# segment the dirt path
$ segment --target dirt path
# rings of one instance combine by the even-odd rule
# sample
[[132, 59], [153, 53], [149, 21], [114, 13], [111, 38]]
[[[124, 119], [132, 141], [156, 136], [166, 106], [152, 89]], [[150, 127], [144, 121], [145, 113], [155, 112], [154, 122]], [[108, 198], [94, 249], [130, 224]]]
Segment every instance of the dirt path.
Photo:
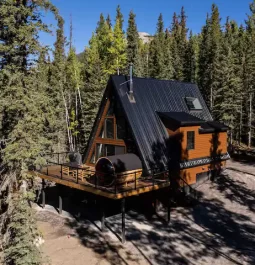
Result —
[[39, 226], [44, 235], [45, 241], [42, 249], [53, 265], [108, 264], [187, 264], [202, 265], [255, 264], [255, 176], [230, 170], [226, 170], [226, 174], [213, 183], [208, 182], [200, 186], [201, 200], [194, 208], [176, 208], [171, 211], [171, 223], [168, 225], [162, 221], [166, 214], [162, 209], [158, 216], [154, 215], [149, 217], [134, 211], [129, 211], [126, 220], [127, 243], [123, 246], [115, 235], [120, 234], [121, 216], [115, 215], [107, 218], [107, 231], [102, 234], [99, 229], [100, 221], [77, 220], [64, 211], [64, 217], [59, 216], [54, 209], [48, 206], [48, 210], [42, 210], [38, 206], [37, 217]]

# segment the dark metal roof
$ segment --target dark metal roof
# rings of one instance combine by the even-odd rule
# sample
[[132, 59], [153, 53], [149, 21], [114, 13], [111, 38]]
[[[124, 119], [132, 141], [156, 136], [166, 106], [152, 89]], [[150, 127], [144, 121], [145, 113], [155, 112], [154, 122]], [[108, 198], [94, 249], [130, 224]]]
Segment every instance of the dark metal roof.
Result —
[[[148, 169], [159, 164], [167, 165], [166, 142], [168, 135], [165, 127], [156, 112], [183, 112], [188, 113], [202, 120], [212, 121], [212, 117], [198, 88], [195, 84], [179, 82], [175, 81], [159, 80], [148, 78], [133, 78], [133, 86], [135, 103], [131, 103], [128, 96], [129, 86], [128, 76], [111, 76], [109, 82], [112, 82], [117, 95], [122, 106], [128, 122], [130, 126], [144, 165]], [[198, 98], [202, 106], [202, 110], [190, 112], [185, 100], [186, 97], [191, 97]]]
[[157, 112], [160, 117], [163, 117], [168, 120], [172, 122], [174, 122], [179, 126], [193, 126], [200, 125], [203, 123], [205, 123], [205, 121], [190, 114], [185, 112]]
[[215, 121], [208, 121], [205, 123], [201, 124], [201, 129], [199, 129], [199, 133], [208, 133], [221, 132], [225, 132], [229, 130], [229, 127], [225, 125], [222, 123]]

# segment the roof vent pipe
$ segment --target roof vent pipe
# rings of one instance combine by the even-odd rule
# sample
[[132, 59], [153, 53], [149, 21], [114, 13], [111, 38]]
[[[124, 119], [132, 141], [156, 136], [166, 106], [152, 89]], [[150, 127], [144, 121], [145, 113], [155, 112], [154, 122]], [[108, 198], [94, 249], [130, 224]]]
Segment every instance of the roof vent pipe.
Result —
[[130, 90], [129, 91], [130, 97], [133, 97], [133, 77], [132, 79], [133, 73], [133, 65], [131, 62], [130, 67]]

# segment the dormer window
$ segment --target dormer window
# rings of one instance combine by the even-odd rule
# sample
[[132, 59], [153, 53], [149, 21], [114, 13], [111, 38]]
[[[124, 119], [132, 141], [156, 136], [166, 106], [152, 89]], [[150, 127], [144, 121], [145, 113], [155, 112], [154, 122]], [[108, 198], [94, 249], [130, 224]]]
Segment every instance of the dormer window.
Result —
[[190, 111], [195, 110], [202, 110], [202, 106], [198, 98], [190, 97], [186, 97], [185, 100], [188, 107]]

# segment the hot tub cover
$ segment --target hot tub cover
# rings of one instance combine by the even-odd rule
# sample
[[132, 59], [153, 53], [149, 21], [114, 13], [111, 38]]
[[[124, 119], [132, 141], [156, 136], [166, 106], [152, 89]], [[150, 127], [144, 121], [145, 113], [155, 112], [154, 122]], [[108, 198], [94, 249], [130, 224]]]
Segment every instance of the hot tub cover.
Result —
[[[115, 173], [119, 173], [133, 170], [142, 169], [142, 163], [140, 159], [137, 155], [130, 153], [128, 154], [124, 154], [105, 157], [99, 158], [99, 161], [98, 159], [97, 164], [100, 163], [100, 160], [105, 159], [109, 160], [114, 167], [115, 171]], [[97, 166], [96, 167], [97, 169]]]

